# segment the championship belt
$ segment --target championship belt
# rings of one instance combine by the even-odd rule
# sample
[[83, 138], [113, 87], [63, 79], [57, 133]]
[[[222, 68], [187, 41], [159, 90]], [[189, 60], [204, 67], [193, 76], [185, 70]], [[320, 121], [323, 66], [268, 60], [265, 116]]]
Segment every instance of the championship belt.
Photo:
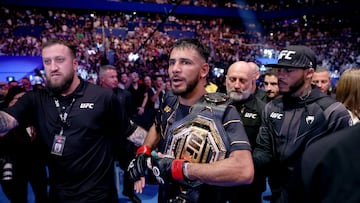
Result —
[[[184, 159], [193, 163], [209, 163], [224, 159], [228, 153], [229, 142], [222, 124], [222, 117], [227, 106], [227, 97], [223, 96], [219, 96], [219, 93], [206, 94], [204, 101], [198, 103], [193, 106], [190, 114], [180, 120], [173, 123], [169, 128], [166, 133], [167, 138], [165, 148], [165, 154], [178, 159]], [[202, 183], [193, 181], [190, 183], [184, 183], [193, 187], [200, 185]]]

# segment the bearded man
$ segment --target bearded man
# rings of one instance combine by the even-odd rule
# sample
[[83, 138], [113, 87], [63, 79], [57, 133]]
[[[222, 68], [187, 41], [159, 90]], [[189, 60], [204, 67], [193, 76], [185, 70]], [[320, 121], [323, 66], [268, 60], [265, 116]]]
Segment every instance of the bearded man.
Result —
[[[226, 76], [226, 85], [227, 93], [232, 100], [231, 104], [235, 106], [239, 113], [253, 150], [256, 143], [256, 139], [261, 123], [261, 115], [266, 103], [261, 100], [252, 93], [255, 85], [256, 77], [253, 73], [254, 73], [253, 69], [249, 63], [243, 61], [239, 61], [232, 64], [228, 69]], [[243, 202], [262, 203], [262, 193], [266, 188], [265, 181], [265, 177], [256, 171], [255, 172], [254, 180], [252, 184], [232, 187], [227, 188], [226, 191], [229, 202]]]

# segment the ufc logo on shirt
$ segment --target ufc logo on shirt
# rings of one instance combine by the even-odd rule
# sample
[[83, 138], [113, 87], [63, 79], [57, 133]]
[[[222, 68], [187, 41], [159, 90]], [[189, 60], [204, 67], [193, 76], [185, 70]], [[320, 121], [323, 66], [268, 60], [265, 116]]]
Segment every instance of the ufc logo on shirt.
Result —
[[283, 114], [274, 112], [273, 111], [270, 115], [270, 117], [276, 119], [281, 120], [283, 116]]
[[94, 103], [81, 103], [80, 105], [80, 109], [93, 109], [94, 107]]
[[297, 53], [295, 51], [283, 50], [282, 50], [279, 55], [278, 57], [279, 61], [281, 59], [292, 60], [292, 55]]
[[246, 118], [256, 119], [257, 114], [246, 112], [244, 116]]

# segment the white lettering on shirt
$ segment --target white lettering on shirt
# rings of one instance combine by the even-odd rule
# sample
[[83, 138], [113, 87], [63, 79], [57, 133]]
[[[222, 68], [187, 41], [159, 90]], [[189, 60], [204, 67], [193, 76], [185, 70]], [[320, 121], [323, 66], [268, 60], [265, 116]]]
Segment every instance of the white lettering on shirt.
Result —
[[94, 103], [81, 103], [80, 105], [80, 109], [93, 109], [94, 107]]
[[275, 118], [276, 119], [281, 120], [283, 116], [284, 115], [280, 113], [272, 112], [270, 115], [271, 118]]
[[245, 118], [249, 118], [256, 119], [257, 114], [253, 113], [246, 112], [244, 116]]

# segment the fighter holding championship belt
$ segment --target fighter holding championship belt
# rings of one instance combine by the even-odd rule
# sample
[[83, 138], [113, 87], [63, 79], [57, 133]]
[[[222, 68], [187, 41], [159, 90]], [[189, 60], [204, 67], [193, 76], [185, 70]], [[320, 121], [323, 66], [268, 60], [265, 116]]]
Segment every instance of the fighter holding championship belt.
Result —
[[[224, 202], [222, 187], [252, 183], [254, 172], [250, 146], [239, 115], [234, 107], [228, 104], [226, 95], [220, 94], [206, 94], [205, 85], [209, 67], [207, 60], [209, 56], [209, 49], [195, 39], [181, 39], [175, 42], [170, 54], [168, 73], [171, 81], [172, 92], [165, 95], [154, 123], [144, 141], [144, 145], [139, 148], [137, 155], [130, 164], [128, 169], [132, 177], [136, 181], [134, 188], [140, 194], [145, 184], [145, 171], [150, 167], [160, 184], [159, 189], [158, 202]], [[158, 149], [158, 153], [151, 153], [151, 149]]]

